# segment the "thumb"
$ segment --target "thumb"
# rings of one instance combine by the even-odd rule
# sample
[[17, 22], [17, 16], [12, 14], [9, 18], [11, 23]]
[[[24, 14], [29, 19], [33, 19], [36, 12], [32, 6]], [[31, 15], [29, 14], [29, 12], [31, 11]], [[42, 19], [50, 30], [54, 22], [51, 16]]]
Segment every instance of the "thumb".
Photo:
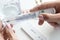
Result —
[[[42, 13], [39, 17], [39, 24], [43, 24], [43, 23], [45, 19], [47, 22], [56, 22], [56, 23], [60, 22], [60, 14], [59, 13], [57, 14], [50, 14], [46, 13], [48, 14], [45, 13], [43, 15]], [[41, 17], [42, 14], [43, 17]]]

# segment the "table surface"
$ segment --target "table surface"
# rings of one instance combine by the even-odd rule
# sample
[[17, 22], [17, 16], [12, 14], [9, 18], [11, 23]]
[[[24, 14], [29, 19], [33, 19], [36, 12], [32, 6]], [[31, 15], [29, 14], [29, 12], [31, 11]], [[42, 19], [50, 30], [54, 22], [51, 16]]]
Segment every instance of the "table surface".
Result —
[[[48, 30], [45, 28], [49, 26], [52, 26], [50, 25], [46, 22], [42, 25], [38, 25], [38, 20], [36, 19], [30, 19], [30, 20], [18, 21], [14, 21], [10, 22], [14, 25], [14, 28], [13, 28], [16, 32], [16, 34], [19, 40], [31, 40], [21, 29], [21, 28], [24, 24], [24, 27], [28, 25], [29, 27], [29, 25], [34, 26], [40, 29], [40, 32], [45, 35], [48, 35], [47, 33], [49, 32], [47, 31], [48, 32], [44, 31], [44, 30]], [[50, 32], [49, 36], [47, 36], [48, 40], [60, 40], [60, 29], [55, 29], [52, 31], [51, 29], [51, 34]], [[26, 24], [26, 25], [25, 26], [25, 24]]]

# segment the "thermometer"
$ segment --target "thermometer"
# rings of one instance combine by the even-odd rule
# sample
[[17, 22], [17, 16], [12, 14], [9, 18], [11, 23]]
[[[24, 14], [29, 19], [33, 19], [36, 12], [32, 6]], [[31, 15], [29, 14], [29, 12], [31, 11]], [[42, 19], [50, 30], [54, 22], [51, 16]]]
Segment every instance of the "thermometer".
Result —
[[53, 8], [49, 8], [49, 9], [40, 10], [36, 12], [28, 13], [19, 15], [14, 19], [17, 20], [21, 20], [32, 19], [37, 18], [40, 14], [45, 13], [50, 13], [55, 14], [56, 12], [57, 11]]

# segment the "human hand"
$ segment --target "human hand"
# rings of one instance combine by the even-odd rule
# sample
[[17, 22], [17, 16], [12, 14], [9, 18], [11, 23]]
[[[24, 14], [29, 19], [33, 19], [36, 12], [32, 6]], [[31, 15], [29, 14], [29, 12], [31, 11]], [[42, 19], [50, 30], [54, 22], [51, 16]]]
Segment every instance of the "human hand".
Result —
[[30, 10], [30, 12], [34, 12], [42, 9], [53, 8], [57, 9], [56, 10], [56, 14], [48, 14], [50, 13], [44, 14], [46, 13], [40, 14], [39, 19], [39, 25], [41, 25], [44, 23], [44, 19], [45, 20], [53, 26], [55, 27], [60, 26], [59, 24], [60, 20], [60, 2], [56, 1], [58, 2], [54, 2], [44, 3], [38, 6], [37, 6]]
[[11, 40], [18, 40], [14, 30], [12, 29], [12, 25], [10, 28], [7, 24], [6, 26], [3, 31], [4, 31], [3, 34], [5, 40], [8, 40], [6, 39]]
[[0, 40], [8, 40], [6, 39], [11, 40], [18, 40], [16, 34], [15, 36], [15, 31], [12, 29], [13, 25], [11, 23], [9, 27], [7, 24], [5, 28], [4, 29], [1, 19], [0, 21]]
[[59, 13], [60, 11], [60, 1], [56, 1], [52, 2], [49, 2], [41, 3], [41, 5], [37, 5], [37, 6], [31, 9], [30, 8], [30, 12], [34, 12], [39, 10], [51, 8], [55, 8], [56, 9], [56, 13]]
[[46, 21], [53, 26], [56, 27], [60, 26], [60, 13], [56, 14], [44, 14], [46, 13], [42, 14], [39, 16], [39, 25], [42, 25], [44, 23], [44, 19]]

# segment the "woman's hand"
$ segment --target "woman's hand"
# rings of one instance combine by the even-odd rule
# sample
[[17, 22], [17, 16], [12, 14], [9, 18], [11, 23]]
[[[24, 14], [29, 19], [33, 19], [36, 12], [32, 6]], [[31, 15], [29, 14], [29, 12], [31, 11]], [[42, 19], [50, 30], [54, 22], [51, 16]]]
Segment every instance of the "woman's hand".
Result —
[[8, 39], [9, 40], [18, 40], [17, 36], [16, 36], [15, 32], [11, 27], [7, 26], [4, 28], [4, 34], [3, 32], [4, 38], [6, 40]]
[[11, 40], [18, 40], [17, 35], [16, 37], [15, 32], [12, 28], [13, 26], [12, 23], [9, 27], [7, 24], [5, 28], [4, 28], [1, 20], [0, 22], [0, 40], [8, 40], [6, 39]]
[[47, 13], [46, 15], [46, 13], [40, 14], [39, 19], [39, 25], [42, 25], [44, 23], [44, 19], [46, 21], [55, 27], [60, 26], [59, 24], [60, 22], [60, 2], [56, 1], [58, 2], [54, 2], [44, 3], [38, 6], [37, 6], [30, 10], [30, 12], [34, 12], [42, 9], [53, 8], [57, 9], [56, 10], [56, 14], [51, 14]]

